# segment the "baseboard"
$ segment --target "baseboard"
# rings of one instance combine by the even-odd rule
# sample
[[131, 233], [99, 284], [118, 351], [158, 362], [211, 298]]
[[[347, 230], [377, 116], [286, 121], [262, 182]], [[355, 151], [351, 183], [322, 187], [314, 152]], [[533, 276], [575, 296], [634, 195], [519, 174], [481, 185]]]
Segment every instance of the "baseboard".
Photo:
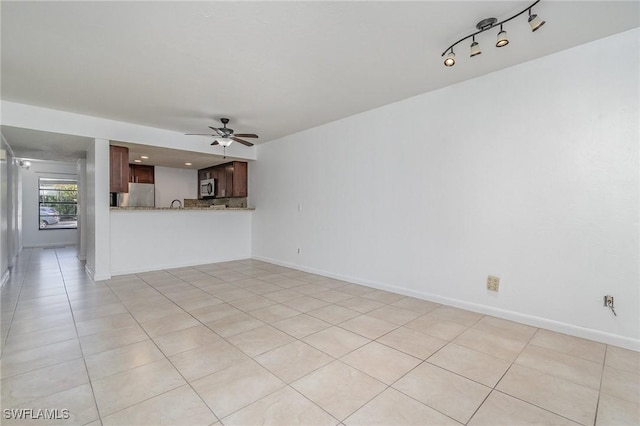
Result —
[[196, 262], [179, 262], [168, 264], [166, 263], [159, 265], [122, 269], [111, 269], [111, 275], [114, 276], [126, 275], [139, 273], [150, 272], [161, 270], [200, 266], [212, 263], [216, 263], [232, 261], [243, 260], [250, 258], [250, 256], [246, 256], [222, 258], [204, 262], [200, 260]]
[[88, 264], [85, 264], [85, 272], [88, 274], [91, 279], [95, 281], [94, 275], [95, 277], [94, 271], [90, 268]]
[[69, 242], [45, 243], [39, 243], [29, 244], [23, 245], [23, 248], [45, 248], [58, 247], [62, 247], [75, 246], [77, 242], [71, 241]]
[[485, 305], [478, 304], [458, 299], [445, 297], [429, 293], [415, 291], [392, 285], [333, 273], [326, 271], [294, 264], [260, 256], [252, 256], [253, 259], [299, 270], [374, 288], [451, 306], [492, 316], [536, 327], [624, 348], [640, 352], [640, 340], [562, 322]]
[[8, 268], [3, 274], [1, 278], [0, 279], [0, 288], [2, 288], [8, 281], [10, 276], [10, 272]]
[[111, 279], [111, 275], [106, 274], [102, 274], [96, 275], [94, 271], [86, 264], [85, 265], [85, 271], [94, 282], [97, 281], [103, 281]]

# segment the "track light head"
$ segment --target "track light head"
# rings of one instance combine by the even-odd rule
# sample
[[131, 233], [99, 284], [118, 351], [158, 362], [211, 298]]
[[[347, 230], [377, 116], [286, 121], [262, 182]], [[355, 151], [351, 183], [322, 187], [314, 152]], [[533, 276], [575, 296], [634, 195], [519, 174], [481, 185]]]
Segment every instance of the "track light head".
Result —
[[473, 41], [470, 47], [470, 57], [473, 57], [478, 55], [482, 53], [480, 49], [479, 43], [476, 42], [474, 36]]
[[449, 54], [447, 56], [444, 61], [444, 65], [448, 67], [455, 65], [455, 54], [452, 49]]
[[532, 31], [533, 32], [537, 31], [539, 28], [545, 24], [545, 21], [541, 20], [536, 14], [531, 14], [531, 10], [529, 10], [528, 24], [529, 23], [530, 24]]
[[497, 47], [502, 47], [506, 46], [509, 42], [508, 38], [507, 37], [507, 32], [502, 29], [502, 24], [500, 27], [500, 31], [497, 36], [496, 48]]

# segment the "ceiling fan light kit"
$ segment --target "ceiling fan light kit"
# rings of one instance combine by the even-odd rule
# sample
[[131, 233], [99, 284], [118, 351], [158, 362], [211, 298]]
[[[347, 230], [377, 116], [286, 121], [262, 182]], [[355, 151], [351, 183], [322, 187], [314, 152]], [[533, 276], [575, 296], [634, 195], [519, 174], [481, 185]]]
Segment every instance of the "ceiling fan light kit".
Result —
[[217, 141], [219, 145], [223, 146], [225, 148], [229, 146], [233, 141], [232, 139], [228, 138], [219, 138], [215, 140]]
[[492, 17], [484, 19], [476, 24], [477, 31], [462, 38], [447, 48], [441, 55], [444, 59], [444, 65], [448, 67], [455, 65], [455, 55], [453, 48], [458, 44], [472, 37], [472, 42], [470, 48], [470, 57], [474, 57], [481, 54], [479, 43], [475, 41], [475, 36], [498, 26], [500, 29], [497, 35], [496, 47], [503, 47], [509, 44], [507, 33], [503, 28], [504, 24], [525, 13], [528, 12], [528, 22], [531, 28], [532, 32], [536, 31], [546, 23], [535, 14], [532, 14], [532, 8], [538, 4], [541, 0], [537, 0], [525, 9], [510, 17], [499, 22], [496, 18]]

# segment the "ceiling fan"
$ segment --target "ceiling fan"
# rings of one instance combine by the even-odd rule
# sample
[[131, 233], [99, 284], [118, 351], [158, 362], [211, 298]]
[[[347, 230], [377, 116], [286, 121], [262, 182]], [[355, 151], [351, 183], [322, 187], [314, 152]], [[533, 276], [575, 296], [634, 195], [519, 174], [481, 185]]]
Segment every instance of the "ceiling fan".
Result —
[[233, 141], [240, 143], [246, 146], [253, 146], [254, 144], [245, 140], [241, 139], [241, 137], [248, 138], [258, 138], [258, 135], [254, 134], [242, 134], [240, 133], [236, 134], [233, 129], [226, 127], [230, 120], [227, 118], [221, 118], [220, 120], [224, 126], [222, 128], [218, 128], [207, 126], [215, 133], [209, 134], [186, 134], [189, 135], [193, 135], [212, 136], [216, 138], [211, 145], [220, 145], [225, 148], [229, 146]]

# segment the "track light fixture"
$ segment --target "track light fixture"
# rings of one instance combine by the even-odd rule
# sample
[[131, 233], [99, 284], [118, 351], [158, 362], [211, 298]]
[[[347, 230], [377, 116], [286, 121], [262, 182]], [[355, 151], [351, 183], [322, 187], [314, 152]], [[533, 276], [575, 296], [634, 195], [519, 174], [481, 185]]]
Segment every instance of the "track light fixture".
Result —
[[450, 52], [447, 56], [444, 61], [444, 65], [448, 67], [450, 67], [454, 65], [455, 63], [455, 54], [453, 51], [453, 47], [452, 49], [451, 47]]
[[503, 28], [504, 24], [525, 13], [528, 12], [528, 22], [533, 33], [546, 23], [535, 14], [532, 14], [532, 8], [538, 4], [541, 0], [537, 0], [525, 9], [510, 17], [499, 22], [497, 19], [492, 17], [484, 19], [476, 24], [477, 31], [462, 38], [447, 48], [441, 55], [443, 57], [447, 55], [444, 61], [445, 66], [450, 67], [455, 65], [455, 56], [453, 49], [456, 45], [467, 39], [472, 38], [472, 43], [470, 47], [470, 58], [481, 54], [479, 43], [475, 41], [475, 36], [486, 31], [498, 26], [500, 29], [497, 35], [496, 47], [503, 47], [509, 44], [507, 33]]
[[545, 24], [545, 21], [541, 20], [536, 14], [532, 14], [531, 12], [531, 8], [529, 8], [528, 11], [529, 15], [528, 19], [528, 23], [530, 24], [532, 31], [533, 32], [534, 32], [539, 29], [539, 28]]
[[473, 57], [478, 55], [482, 53], [480, 49], [479, 45], [475, 40], [475, 36], [473, 36], [472, 39], [472, 43], [470, 47], [470, 57]]
[[506, 46], [509, 42], [506, 31], [504, 31], [502, 25], [500, 25], [500, 30], [497, 36], [496, 48], [497, 47], [502, 47]]

